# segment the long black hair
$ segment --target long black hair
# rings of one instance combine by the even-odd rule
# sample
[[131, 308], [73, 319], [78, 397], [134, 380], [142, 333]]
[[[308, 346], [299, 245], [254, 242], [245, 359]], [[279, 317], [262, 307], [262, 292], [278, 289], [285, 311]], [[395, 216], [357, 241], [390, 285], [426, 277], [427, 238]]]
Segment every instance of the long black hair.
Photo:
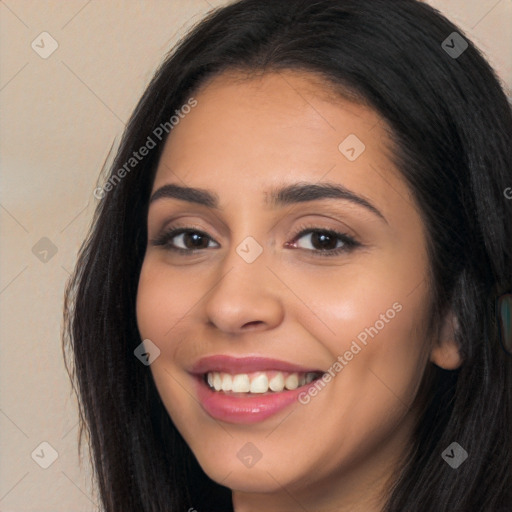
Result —
[[[512, 183], [512, 112], [496, 74], [464, 33], [428, 4], [413, 0], [243, 0], [213, 11], [189, 33], [165, 59], [134, 110], [109, 171], [110, 186], [102, 189], [89, 235], [81, 247], [74, 272], [65, 291], [63, 355], [80, 403], [80, 445], [86, 434], [101, 502], [106, 512], [156, 512], [194, 509], [215, 512], [232, 510], [229, 490], [207, 478], [169, 417], [158, 394], [149, 369], [132, 354], [141, 341], [136, 322], [135, 305], [138, 281], [146, 246], [148, 201], [158, 161], [169, 129], [157, 138], [154, 130], [170, 121], [205, 80], [228, 70], [267, 72], [290, 69], [312, 72], [331, 85], [372, 107], [392, 127], [395, 163], [419, 207], [426, 229], [430, 262], [432, 306], [431, 327], [434, 333], [447, 311], [453, 311], [458, 323], [456, 338], [464, 361], [459, 369], [446, 372], [429, 362], [426, 402], [413, 438], [414, 448], [397, 474], [390, 492], [385, 512], [495, 512], [512, 506], [512, 357], [502, 349], [496, 317], [496, 298], [512, 289], [512, 201], [503, 194]], [[443, 459], [443, 451], [456, 441], [469, 455], [456, 470]], [[132, 168], [125, 165], [151, 135], [156, 146]]]

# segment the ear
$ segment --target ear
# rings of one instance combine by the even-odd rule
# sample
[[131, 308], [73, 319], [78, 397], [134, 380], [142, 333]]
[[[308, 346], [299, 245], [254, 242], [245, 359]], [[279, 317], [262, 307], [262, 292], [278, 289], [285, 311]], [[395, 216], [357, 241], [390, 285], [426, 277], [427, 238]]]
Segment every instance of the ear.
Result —
[[459, 327], [457, 318], [455, 316], [452, 311], [449, 311], [444, 318], [439, 334], [439, 338], [435, 340], [430, 356], [430, 361], [442, 368], [446, 370], [453, 370], [459, 368], [462, 363], [462, 359], [458, 345], [455, 338], [455, 334]]

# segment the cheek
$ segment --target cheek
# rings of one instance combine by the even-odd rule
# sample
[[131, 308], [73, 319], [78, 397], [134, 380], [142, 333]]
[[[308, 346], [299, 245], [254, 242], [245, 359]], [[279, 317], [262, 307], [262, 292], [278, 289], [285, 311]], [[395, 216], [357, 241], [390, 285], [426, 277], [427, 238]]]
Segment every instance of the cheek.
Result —
[[[428, 358], [428, 344], [424, 334], [429, 292], [424, 281], [418, 286], [409, 273], [405, 273], [399, 278], [391, 272], [373, 272], [361, 268], [342, 279], [334, 280], [322, 285], [322, 294], [318, 293], [314, 310], [321, 312], [322, 324], [316, 320], [310, 332], [327, 347], [331, 360], [333, 391], [337, 396], [341, 396], [350, 409], [359, 413], [361, 423], [378, 420], [377, 416], [382, 413], [382, 404], [392, 408], [395, 404], [399, 411], [411, 405], [418, 389]], [[326, 335], [325, 324], [330, 328]]]
[[304, 325], [313, 338], [329, 348], [332, 355], [344, 354], [355, 341], [362, 348], [361, 353], [374, 352], [384, 359], [391, 357], [406, 358], [415, 357], [421, 349], [420, 337], [424, 328], [427, 309], [427, 291], [425, 281], [419, 280], [417, 268], [414, 272], [403, 271], [399, 274], [394, 273], [391, 265], [354, 265], [346, 268], [334, 270], [330, 273], [311, 275], [304, 274], [301, 278], [293, 281], [294, 290], [298, 296], [306, 298], [300, 309], [294, 310], [298, 321]]
[[[188, 285], [184, 286], [177, 274], [168, 267], [160, 264], [149, 257], [144, 260], [138, 285], [136, 307], [137, 323], [141, 337], [162, 342], [166, 340], [172, 339], [172, 335], [179, 327], [178, 323], [187, 314], [194, 303], [195, 291], [198, 286]], [[160, 347], [161, 351], [166, 347]]]
[[355, 316], [347, 324], [346, 335], [338, 353], [342, 355], [344, 367], [336, 379], [337, 396], [342, 396], [349, 403], [348, 407], [355, 412], [354, 418], [354, 427], [361, 429], [388, 421], [390, 429], [409, 410], [415, 399], [428, 359], [428, 346], [423, 330], [425, 315], [425, 300], [426, 290], [416, 290], [415, 294], [409, 295], [405, 292], [401, 293], [398, 290], [394, 293], [382, 293], [382, 300], [367, 301], [364, 305], [358, 305], [359, 317]]
[[136, 318], [141, 340], [150, 339], [160, 349], [160, 356], [151, 363], [150, 369], [160, 395], [167, 406], [171, 404], [174, 409], [186, 411], [185, 404], [190, 397], [188, 393], [183, 393], [184, 384], [188, 390], [190, 383], [177, 382], [176, 375], [177, 362], [182, 348], [190, 352], [190, 347], [180, 341], [186, 339], [185, 334], [189, 325], [189, 316], [193, 314], [193, 309], [204, 296], [204, 283], [195, 282], [193, 277], [184, 279], [183, 274], [160, 262], [155, 258], [150, 256], [144, 260], [139, 280], [136, 301]]
[[181, 423], [187, 424], [190, 420], [187, 415], [189, 398], [183, 391], [182, 385], [173, 377], [175, 373], [173, 365], [178, 346], [177, 342], [180, 322], [190, 308], [184, 292], [181, 291], [175, 276], [169, 276], [167, 271], [147, 258], [143, 264], [138, 286], [136, 302], [136, 313], [137, 323], [141, 339], [150, 339], [160, 350], [160, 355], [150, 364], [150, 370], [156, 387], [164, 405], [175, 424], [179, 429]]
[[149, 260], [145, 260], [142, 267], [138, 286], [136, 304], [136, 315], [139, 332], [142, 340], [148, 339], [160, 349], [160, 355], [151, 363], [150, 368], [156, 386], [164, 404], [176, 404], [176, 396], [180, 394], [174, 386], [178, 383], [169, 376], [175, 374], [174, 363], [179, 345], [179, 330], [181, 326], [180, 321], [186, 314], [189, 307], [184, 293], [178, 294], [180, 288], [175, 279], [167, 275], [166, 269], [162, 269]]

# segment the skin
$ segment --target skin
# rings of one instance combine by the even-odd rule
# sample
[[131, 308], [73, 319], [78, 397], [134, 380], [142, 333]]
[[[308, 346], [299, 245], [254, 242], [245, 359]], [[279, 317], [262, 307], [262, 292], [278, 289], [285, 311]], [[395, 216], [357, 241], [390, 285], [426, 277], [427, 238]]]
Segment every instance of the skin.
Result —
[[[148, 214], [148, 245], [141, 273], [137, 298], [137, 321], [142, 339], [150, 339], [162, 351], [150, 368], [166, 409], [209, 477], [232, 489], [235, 511], [381, 511], [393, 470], [406, 452], [417, 415], [415, 400], [426, 366], [433, 363], [450, 370], [461, 364], [453, 337], [453, 319], [447, 317], [437, 339], [426, 338], [429, 300], [425, 227], [409, 190], [390, 160], [392, 148], [385, 123], [368, 107], [340, 97], [312, 74], [287, 71], [246, 77], [226, 73], [211, 80], [194, 95], [199, 104], [175, 126], [166, 143], [154, 181], [153, 192], [170, 183], [207, 188], [218, 194], [222, 211], [168, 197], [151, 203]], [[216, 354], [269, 357], [326, 370], [347, 351], [360, 333], [377, 322], [396, 302], [403, 307], [361, 350], [307, 405], [297, 403], [257, 424], [242, 425], [214, 420], [200, 407], [188, 369], [201, 357]], [[368, 200], [381, 212], [385, 220], [365, 208], [343, 199], [324, 199], [272, 209], [264, 205], [265, 192], [272, 187], [301, 181], [338, 183]], [[179, 218], [178, 228], [191, 226], [209, 235], [195, 255], [182, 255], [150, 242]], [[330, 257], [313, 256], [323, 250], [310, 233], [296, 238], [304, 223], [308, 228], [331, 229], [353, 236], [362, 246]], [[337, 147], [350, 134], [355, 134], [367, 147], [355, 161], [349, 161]], [[236, 247], [249, 235], [264, 249], [261, 255], [250, 265], [236, 253]], [[263, 456], [251, 469], [243, 466], [236, 453], [248, 442], [254, 443]], [[179, 247], [194, 248], [179, 235], [171, 241]]]

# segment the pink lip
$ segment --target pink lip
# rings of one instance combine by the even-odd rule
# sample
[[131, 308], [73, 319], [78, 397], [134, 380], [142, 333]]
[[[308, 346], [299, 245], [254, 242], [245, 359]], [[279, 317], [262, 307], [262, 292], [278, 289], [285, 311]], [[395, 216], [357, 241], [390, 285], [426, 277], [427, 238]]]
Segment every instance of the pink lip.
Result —
[[295, 364], [279, 360], [256, 356], [238, 358], [225, 355], [216, 355], [202, 358], [193, 365], [190, 373], [199, 374], [204, 374], [208, 372], [242, 373], [246, 373], [258, 371], [268, 371], [273, 370], [287, 372], [313, 372], [322, 371], [317, 368], [305, 367]]
[[239, 393], [228, 393], [212, 390], [206, 383], [203, 377], [205, 373], [213, 371], [231, 373], [245, 373], [270, 370], [290, 372], [314, 372], [319, 370], [304, 367], [294, 364], [272, 359], [256, 357], [237, 358], [219, 355], [202, 358], [193, 367], [192, 373], [195, 375], [197, 395], [204, 410], [213, 418], [230, 423], [247, 424], [259, 422], [281, 411], [296, 401], [300, 393], [307, 393], [309, 387], [314, 386], [314, 382], [300, 387], [295, 390], [286, 390], [282, 392], [268, 392], [268, 394], [256, 394], [250, 395]]

